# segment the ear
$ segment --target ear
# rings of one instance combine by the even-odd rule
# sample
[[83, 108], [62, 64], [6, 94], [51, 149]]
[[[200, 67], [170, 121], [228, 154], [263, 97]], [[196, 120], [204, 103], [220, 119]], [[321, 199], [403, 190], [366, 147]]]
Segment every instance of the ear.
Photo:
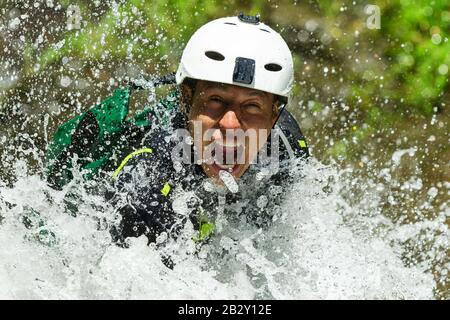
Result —
[[274, 103], [272, 105], [272, 126], [274, 126], [279, 116], [281, 103], [278, 99], [275, 99]]
[[183, 113], [184, 111], [187, 116], [189, 113], [192, 105], [193, 95], [193, 90], [189, 85], [185, 84], [181, 84], [180, 86], [181, 92], [181, 106]]

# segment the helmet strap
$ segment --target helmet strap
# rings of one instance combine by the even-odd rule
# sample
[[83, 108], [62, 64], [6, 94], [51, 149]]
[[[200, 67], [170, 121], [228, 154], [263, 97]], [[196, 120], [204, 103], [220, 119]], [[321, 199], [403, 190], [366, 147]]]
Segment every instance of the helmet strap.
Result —
[[287, 103], [283, 102], [279, 108], [278, 108], [279, 110], [276, 121], [275, 121], [273, 126], [272, 128], [273, 130], [273, 128], [277, 123], [281, 115], [281, 114], [284, 110], [287, 105]]

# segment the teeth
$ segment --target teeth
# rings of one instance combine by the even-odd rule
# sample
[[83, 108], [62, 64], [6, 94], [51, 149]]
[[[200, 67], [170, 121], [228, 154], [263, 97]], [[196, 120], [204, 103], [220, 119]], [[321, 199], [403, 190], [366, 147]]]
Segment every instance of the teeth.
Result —
[[[215, 161], [215, 163], [220, 169], [225, 170], [229, 172], [232, 172], [238, 161], [237, 156], [238, 148], [241, 148], [241, 145], [235, 144], [224, 144], [221, 142], [217, 142], [216, 140], [215, 144], [215, 148], [218, 148], [224, 151], [220, 152], [224, 154], [222, 154], [223, 159], [219, 159], [217, 155], [216, 155], [214, 151], [218, 149], [213, 150], [213, 157]], [[231, 160], [230, 158], [228, 163], [224, 163], [228, 155], [228, 158], [231, 154], [232, 156]]]
[[236, 165], [234, 164], [220, 164], [216, 162], [216, 165], [220, 168], [226, 170], [231, 169]]
[[217, 145], [221, 148], [232, 148], [234, 149], [240, 147], [236, 145]]
[[216, 143], [219, 147], [230, 148], [239, 148], [240, 146], [241, 145], [233, 144], [227, 144], [217, 143], [216, 141]]

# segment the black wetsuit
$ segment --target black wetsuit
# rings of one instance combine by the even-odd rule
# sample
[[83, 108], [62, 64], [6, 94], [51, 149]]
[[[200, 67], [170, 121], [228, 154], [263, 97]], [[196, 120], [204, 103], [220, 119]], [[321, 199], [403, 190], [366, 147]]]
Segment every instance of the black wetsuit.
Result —
[[[175, 141], [169, 140], [173, 128], [183, 128], [186, 122], [183, 114], [179, 113], [172, 118], [170, 130], [153, 130], [140, 139], [134, 150], [143, 150], [130, 157], [118, 174], [113, 193], [107, 196], [114, 204], [122, 218], [120, 224], [113, 228], [112, 233], [114, 240], [122, 244], [127, 237], [137, 237], [145, 234], [150, 242], [154, 242], [157, 236], [164, 232], [170, 237], [176, 237], [178, 232], [189, 219], [197, 230], [201, 227], [200, 215], [211, 220], [216, 216], [220, 200], [217, 194], [204, 186], [208, 179], [200, 166], [196, 164], [174, 164], [171, 155]], [[236, 193], [222, 193], [222, 205], [233, 209], [234, 213], [241, 218], [261, 226], [267, 225], [271, 220], [274, 206], [280, 203], [291, 182], [288, 157], [308, 158], [309, 154], [304, 138], [297, 123], [290, 113], [284, 110], [281, 114], [277, 124], [289, 142], [290, 148], [280, 141], [281, 168], [276, 174], [259, 176], [262, 167], [253, 163], [239, 180], [240, 190]], [[268, 143], [269, 154], [272, 147], [269, 136]]]

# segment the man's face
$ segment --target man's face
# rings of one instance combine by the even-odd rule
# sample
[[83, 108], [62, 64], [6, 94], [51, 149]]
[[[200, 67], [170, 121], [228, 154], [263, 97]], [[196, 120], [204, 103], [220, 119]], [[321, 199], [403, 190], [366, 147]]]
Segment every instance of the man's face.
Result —
[[188, 93], [191, 107], [189, 115], [189, 130], [194, 139], [194, 144], [202, 160], [202, 166], [206, 174], [210, 177], [218, 178], [221, 169], [229, 172], [236, 178], [241, 177], [265, 143], [276, 120], [278, 111], [274, 104], [274, 95], [269, 93], [249, 88], [204, 81], [198, 81], [194, 92]]

